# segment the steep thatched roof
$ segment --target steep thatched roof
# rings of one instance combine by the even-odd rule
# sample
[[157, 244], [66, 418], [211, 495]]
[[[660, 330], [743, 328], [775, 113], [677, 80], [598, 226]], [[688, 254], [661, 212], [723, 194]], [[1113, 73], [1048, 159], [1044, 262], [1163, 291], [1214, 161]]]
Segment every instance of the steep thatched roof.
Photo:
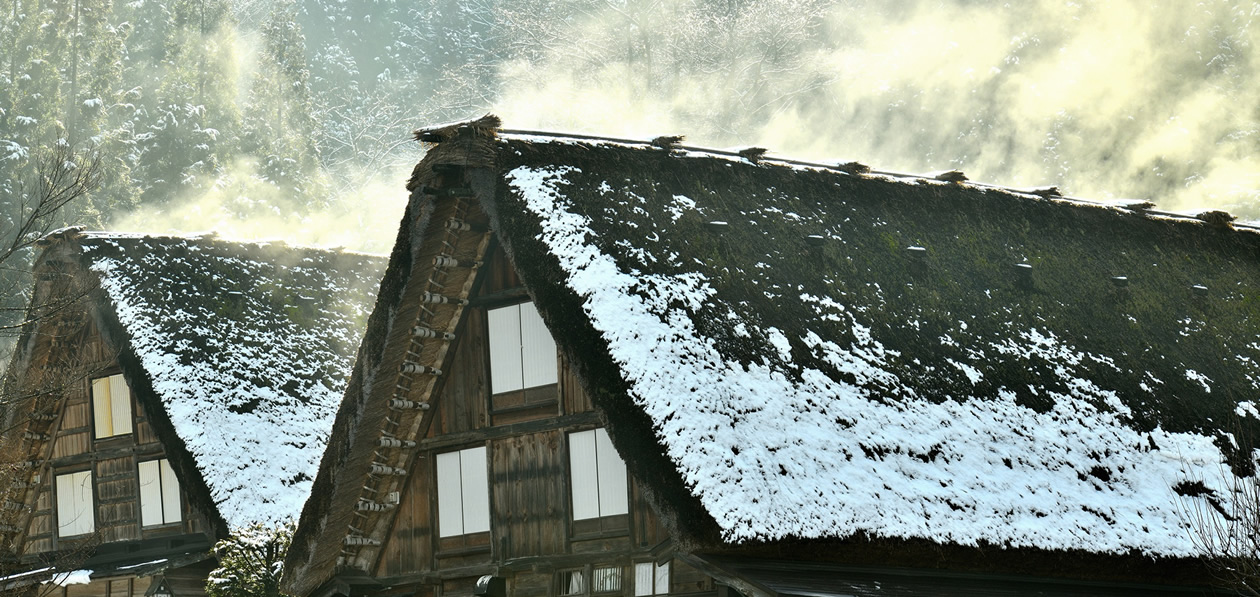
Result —
[[662, 452], [726, 543], [871, 534], [943, 542], [1181, 556], [1194, 552], [1178, 512], [1174, 487], [1231, 456], [1243, 467], [1250, 450], [1234, 450], [1226, 425], [1255, 423], [1251, 398], [1260, 386], [1260, 311], [1253, 299], [1260, 284], [1255, 265], [1260, 235], [1202, 222], [937, 180], [848, 175], [823, 167], [748, 161], [697, 151], [667, 153], [642, 145], [503, 135], [497, 165], [505, 180], [495, 199], [495, 227], [561, 344], [596, 374], [586, 376], [627, 459]]
[[200, 478], [212, 503], [201, 504], [233, 527], [257, 521], [273, 523], [295, 515], [307, 497], [337, 404], [340, 400], [384, 264], [381, 257], [267, 243], [239, 243], [207, 237], [149, 236], [73, 231], [53, 241], [41, 259], [75, 262], [75, 270], [96, 290], [89, 305], [105, 338], [116, 349], [125, 376], [170, 454], [188, 456], [171, 461], [185, 481]]
[[[1149, 210], [1149, 204], [1072, 201], [1047, 191], [1024, 192], [944, 178], [881, 174], [857, 167], [802, 163], [677, 146], [531, 133], [472, 134], [449, 127], [415, 172], [412, 201], [386, 282], [402, 288], [411, 251], [426, 230], [418, 216], [437, 199], [421, 194], [434, 165], [476, 156], [465, 178], [561, 348], [606, 418], [613, 441], [685, 546], [708, 549], [866, 537], [958, 546], [1000, 546], [1038, 551], [1183, 557], [1195, 554], [1176, 503], [1188, 480], [1202, 477], [1223, 501], [1222, 461], [1247, 474], [1252, 446], [1230, 431], [1257, 427], [1252, 397], [1260, 386], [1260, 277], [1255, 266], [1260, 238], [1251, 228]], [[345, 505], [326, 498], [308, 503], [289, 562], [321, 575], [317, 545], [338, 543], [346, 530], [327, 523]], [[374, 440], [360, 417], [363, 396], [346, 397], [332, 441], [342, 458]], [[319, 475], [327, 489], [360, 483], [329, 455]], [[376, 315], [368, 336], [387, 334], [390, 321]]]

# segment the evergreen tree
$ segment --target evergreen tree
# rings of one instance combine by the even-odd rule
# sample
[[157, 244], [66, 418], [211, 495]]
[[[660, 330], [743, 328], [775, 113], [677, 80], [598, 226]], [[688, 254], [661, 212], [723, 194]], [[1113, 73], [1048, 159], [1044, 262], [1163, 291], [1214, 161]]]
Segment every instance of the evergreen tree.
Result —
[[134, 136], [131, 160], [142, 189], [141, 204], [160, 204], [199, 193], [212, 186], [235, 151], [235, 135], [239, 125], [239, 116], [235, 107], [235, 85], [230, 73], [235, 35], [227, 4], [222, 0], [182, 0], [168, 3], [147, 2], [136, 4], [131, 15], [146, 31], [135, 35], [129, 51], [140, 59], [130, 65], [133, 95], [136, 99], [136, 117], [130, 129]]
[[206, 590], [209, 597], [279, 597], [283, 595], [279, 587], [285, 557], [296, 524], [289, 521], [274, 529], [258, 524], [237, 530], [228, 538], [217, 543], [213, 549], [219, 560], [219, 565], [207, 579]]
[[277, 3], [261, 30], [262, 48], [257, 58], [242, 122], [241, 151], [257, 160], [257, 174], [264, 181], [275, 187], [286, 197], [301, 197], [318, 209], [327, 198], [319, 172], [318, 152], [315, 142], [315, 128], [305, 51], [305, 41], [296, 18], [296, 3], [292, 0], [284, 0]]

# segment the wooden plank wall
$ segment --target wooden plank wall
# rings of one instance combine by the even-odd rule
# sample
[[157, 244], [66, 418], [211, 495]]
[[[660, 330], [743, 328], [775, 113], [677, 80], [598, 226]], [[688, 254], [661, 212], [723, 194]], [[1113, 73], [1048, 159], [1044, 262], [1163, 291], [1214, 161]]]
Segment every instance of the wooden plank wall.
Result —
[[561, 432], [557, 430], [505, 438], [491, 443], [491, 457], [492, 532], [495, 536], [495, 544], [500, 546], [499, 559], [558, 554], [564, 553], [566, 548], [567, 514], [564, 477], [567, 469], [561, 444]]
[[434, 555], [431, 530], [433, 523], [432, 510], [430, 504], [430, 488], [432, 475], [431, 458], [421, 457], [411, 473], [408, 484], [401, 493], [399, 506], [391, 534], [383, 547], [376, 576], [393, 576], [416, 573], [431, 569]]
[[94, 481], [96, 488], [96, 526], [102, 542], [134, 540], [140, 538], [138, 494], [137, 465], [135, 456], [129, 455], [120, 457], [99, 459], [95, 463]]
[[469, 431], [483, 428], [489, 425], [488, 400], [488, 365], [486, 341], [484, 335], [475, 331], [484, 329], [484, 309], [470, 309], [462, 331], [455, 340], [453, 364], [450, 371], [444, 372], [446, 379], [442, 398], [437, 405], [438, 411], [429, 430], [429, 437]]

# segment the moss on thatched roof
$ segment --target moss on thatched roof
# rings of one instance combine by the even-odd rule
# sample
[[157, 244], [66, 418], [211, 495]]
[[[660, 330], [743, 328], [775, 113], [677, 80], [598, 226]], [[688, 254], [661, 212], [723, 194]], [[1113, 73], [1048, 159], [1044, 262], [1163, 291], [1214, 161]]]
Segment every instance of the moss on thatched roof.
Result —
[[628, 460], [662, 452], [727, 542], [839, 537], [860, 533], [955, 543], [1183, 555], [1193, 552], [1171, 488], [1186, 477], [1215, 472], [1223, 457], [1246, 473], [1250, 445], [1235, 449], [1229, 430], [1254, 426], [1252, 398], [1260, 385], [1260, 278], [1255, 267], [1260, 235], [1200, 221], [934, 179], [851, 175], [823, 167], [745, 160], [700, 151], [668, 152], [644, 145], [503, 135], [497, 166], [505, 181], [495, 199], [496, 228], [558, 340], [577, 361], [609, 361], [587, 380]]

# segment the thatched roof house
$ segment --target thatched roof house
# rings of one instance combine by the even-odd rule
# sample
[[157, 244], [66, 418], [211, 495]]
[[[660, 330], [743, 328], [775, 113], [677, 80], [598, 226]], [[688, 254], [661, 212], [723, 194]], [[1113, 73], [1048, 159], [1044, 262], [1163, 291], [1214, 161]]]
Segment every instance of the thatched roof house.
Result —
[[[372, 570], [371, 546], [348, 548], [344, 536], [379, 542], [388, 526], [353, 517], [386, 422], [395, 379], [407, 364], [399, 350], [424, 292], [460, 297], [460, 286], [432, 287], [426, 277], [453, 208], [467, 221], [482, 219], [513, 264], [559, 348], [595, 404], [620, 455], [670, 529], [677, 547], [718, 579], [770, 592], [738, 558], [751, 555], [843, 565], [890, 565], [1133, 582], [1206, 582], [1179, 498], [1228, 500], [1223, 483], [1251, 471], [1252, 448], [1235, 429], [1255, 431], [1260, 382], [1259, 234], [1225, 219], [1158, 212], [1141, 202], [1101, 203], [1066, 199], [1049, 190], [1019, 191], [940, 178], [899, 175], [660, 144], [497, 130], [489, 119], [420, 132], [434, 146], [414, 171], [411, 199], [356, 368], [289, 558], [289, 587], [303, 596], [344, 570]], [[411, 442], [428, 434], [426, 418], [403, 419], [390, 438]], [[425, 353], [423, 365], [442, 368], [443, 353]], [[442, 328], [461, 335], [457, 316]], [[405, 454], [390, 466], [410, 467]]]
[[128, 566], [163, 559], [172, 566], [181, 554], [204, 560], [210, 543], [225, 536], [229, 529], [255, 523], [274, 524], [296, 515], [307, 496], [371, 306], [384, 263], [381, 257], [265, 243], [230, 242], [207, 236], [181, 237], [88, 232], [71, 229], [50, 235], [35, 267], [39, 280], [32, 309], [36, 317], [24, 330], [10, 372], [8, 397], [29, 396], [8, 406], [9, 442], [29, 458], [24, 490], [14, 497], [26, 505], [26, 514], [11, 528], [10, 544], [29, 563], [55, 561], [59, 553], [75, 552], [73, 565], [95, 570], [98, 576], [128, 576]]

